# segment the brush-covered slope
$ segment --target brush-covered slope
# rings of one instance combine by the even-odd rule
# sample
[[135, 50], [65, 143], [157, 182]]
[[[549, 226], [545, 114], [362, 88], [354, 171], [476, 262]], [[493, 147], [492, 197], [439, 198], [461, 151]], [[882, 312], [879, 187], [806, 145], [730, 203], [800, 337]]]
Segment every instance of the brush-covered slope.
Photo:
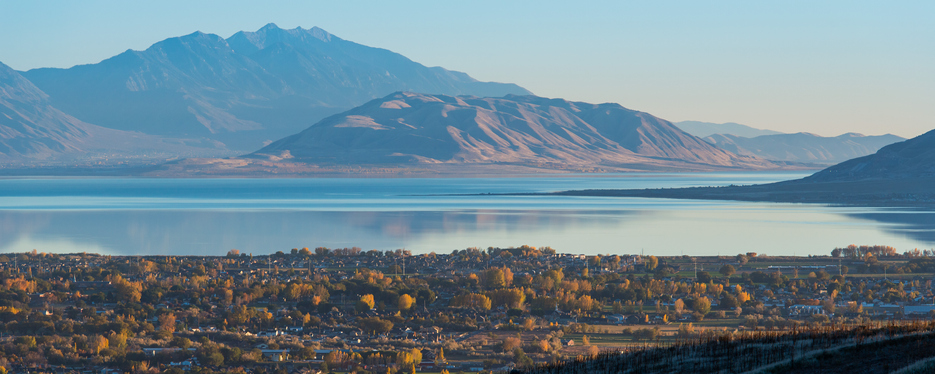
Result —
[[365, 46], [341, 39], [318, 28], [284, 30], [270, 24], [255, 32], [239, 32], [226, 40], [220, 36], [198, 32], [161, 41], [142, 51], [130, 50], [99, 63], [63, 69], [42, 68], [22, 73], [49, 96], [54, 105], [82, 120], [110, 128], [177, 137], [209, 137], [243, 150], [257, 149], [265, 140], [274, 140], [299, 131], [325, 117], [400, 90], [456, 95], [465, 94], [488, 96], [529, 93], [524, 88], [511, 84], [479, 82], [463, 73], [424, 66], [394, 52]]
[[210, 153], [208, 149], [187, 146], [180, 140], [172, 140], [131, 132], [108, 129], [83, 122], [55, 108], [49, 101], [47, 95], [18, 73], [0, 62], [0, 163], [23, 163], [39, 161], [52, 162], [56, 161], [79, 160], [121, 161], [130, 159], [167, 158], [173, 155], [195, 156]]
[[849, 133], [834, 137], [824, 137], [809, 133], [796, 133], [794, 134], [784, 134], [766, 135], [750, 138], [726, 134], [718, 134], [709, 136], [703, 139], [721, 148], [738, 154], [758, 157], [771, 160], [823, 164], [833, 164], [874, 153], [884, 146], [905, 140], [905, 139], [895, 135], [866, 136], [854, 133]]
[[436, 163], [491, 164], [503, 163], [537, 165], [600, 165], [640, 170], [666, 169], [675, 170], [750, 169], [774, 167], [778, 165], [752, 157], [739, 156], [720, 149], [682, 131], [666, 121], [645, 113], [627, 109], [617, 104], [592, 104], [531, 96], [507, 96], [500, 98], [459, 97], [399, 92], [370, 102], [346, 112], [329, 117], [301, 132], [278, 141], [256, 152], [253, 157], [293, 157], [298, 161], [320, 164], [381, 164]]

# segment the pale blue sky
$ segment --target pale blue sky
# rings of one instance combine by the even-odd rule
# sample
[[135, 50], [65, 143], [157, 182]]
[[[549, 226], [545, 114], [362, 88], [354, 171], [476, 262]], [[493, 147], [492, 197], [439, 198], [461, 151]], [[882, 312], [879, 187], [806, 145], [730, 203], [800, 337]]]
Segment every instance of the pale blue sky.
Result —
[[935, 2], [789, 1], [593, 1], [583, 5], [566, 1], [328, 1], [167, 1], [22, 1], [0, 0], [0, 60], [16, 69], [94, 63], [128, 49], [144, 49], [154, 42], [198, 30], [227, 37], [239, 30], [255, 30], [272, 21], [284, 28], [318, 26], [344, 39], [392, 50], [423, 64], [467, 72], [479, 80], [515, 82], [542, 96], [593, 102], [615, 102], [671, 120], [730, 121], [787, 132], [806, 131], [830, 136], [850, 131], [872, 134], [890, 133], [910, 137], [935, 128]]

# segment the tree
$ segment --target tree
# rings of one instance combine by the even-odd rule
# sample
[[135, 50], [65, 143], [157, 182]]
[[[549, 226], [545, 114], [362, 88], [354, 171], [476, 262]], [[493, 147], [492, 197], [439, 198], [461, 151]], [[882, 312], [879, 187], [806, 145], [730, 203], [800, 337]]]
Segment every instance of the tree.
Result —
[[684, 309], [685, 305], [683, 300], [681, 299], [677, 299], [674, 303], [674, 307], [676, 314], [677, 314], [681, 315]]
[[534, 365], [534, 361], [526, 355], [524, 351], [520, 348], [517, 348], [513, 350], [514, 356], [514, 362], [517, 367], [524, 368], [529, 368]]
[[364, 311], [368, 311], [373, 309], [375, 305], [374, 296], [371, 294], [366, 294], [361, 296], [360, 300], [356, 303], [355, 309], [362, 312]]
[[692, 323], [684, 324], [679, 323], [679, 328], [677, 334], [680, 338], [681, 337], [685, 338], [694, 336], [695, 332], [695, 331], [694, 327]]
[[412, 356], [412, 361], [413, 365], [418, 365], [422, 360], [422, 355], [421, 351], [417, 348], [412, 348], [410, 352], [411, 358]]
[[507, 337], [502, 341], [501, 347], [504, 352], [509, 352], [513, 351], [521, 346], [522, 342], [519, 338], [513, 337]]
[[120, 333], [115, 332], [111, 332], [108, 338], [108, 346], [120, 351], [126, 350], [127, 344], [127, 339], [128, 337], [126, 332], [121, 331]]
[[347, 354], [339, 350], [333, 350], [325, 356], [323, 361], [332, 367], [337, 367], [342, 366], [346, 362], [348, 358]]
[[633, 332], [633, 338], [635, 341], [648, 340], [652, 340], [656, 339], [659, 335], [660, 331], [659, 327], [656, 327], [652, 329], [646, 328], [638, 329]]
[[202, 363], [211, 366], [219, 366], [223, 365], [224, 361], [224, 357], [222, 353], [221, 353], [215, 349], [212, 350], [201, 357]]
[[398, 298], [398, 302], [397, 302], [399, 310], [408, 310], [411, 308], [415, 301], [411, 296], [407, 294], [403, 294]]
[[736, 269], [731, 265], [727, 264], [727, 265], [722, 266], [719, 271], [722, 275], [729, 278], [731, 276], [736, 272]]
[[512, 282], [513, 278], [513, 274], [509, 268], [504, 267], [502, 268], [492, 268], [487, 270], [484, 274], [485, 285], [487, 288], [496, 289], [509, 286]]
[[95, 354], [99, 355], [102, 350], [108, 348], [109, 344], [109, 340], [103, 336], [99, 335], [94, 335], [88, 339], [89, 348], [95, 351]]
[[372, 334], [385, 333], [391, 331], [394, 325], [393, 322], [376, 317], [369, 317], [367, 318], [360, 318], [358, 321], [358, 326], [363, 330]]
[[441, 366], [447, 365], [447, 360], [444, 355], [444, 351], [443, 347], [439, 349], [439, 353], [436, 357], [435, 364], [436, 362], [436, 367]]
[[469, 294], [464, 294], [453, 297], [450, 303], [451, 308], [452, 307], [474, 308], [484, 310], [489, 310], [491, 307], [491, 299], [484, 295], [475, 293], [471, 293]]
[[542, 353], [548, 353], [551, 349], [552, 347], [550, 343], [547, 339], [543, 339], [543, 340], [538, 341], [536, 345]]
[[650, 255], [652, 256], [649, 256], [645, 263], [645, 267], [648, 271], [652, 271], [653, 270], [657, 267], [659, 263], [658, 258], [655, 258], [657, 257]]
[[413, 364], [413, 358], [410, 352], [405, 351], [397, 352], [395, 363], [400, 367], [404, 367]]
[[720, 307], [730, 309], [734, 308], [740, 305], [740, 303], [736, 297], [728, 293], [724, 293], [721, 299], [720, 303]]
[[159, 326], [160, 330], [166, 331], [172, 334], [176, 329], [176, 316], [172, 313], [166, 313], [158, 316]]
[[590, 346], [588, 350], [588, 355], [589, 353], [590, 358], [594, 359], [595, 358], [599, 355], [600, 351], [600, 349], [596, 346]]
[[711, 301], [706, 297], [699, 297], [694, 300], [692, 306], [695, 311], [703, 315], [707, 315], [710, 311], [711, 307]]
[[576, 307], [579, 311], [584, 312], [588, 312], [594, 307], [595, 303], [589, 295], [582, 295], [576, 302]]
[[142, 293], [142, 289], [143, 287], [141, 282], [129, 282], [118, 274], [112, 278], [112, 283], [117, 292], [118, 297], [121, 299], [136, 303], [140, 302]]
[[491, 299], [492, 305], [503, 305], [509, 307], [509, 308], [520, 309], [525, 301], [526, 294], [521, 288], [512, 288], [510, 289], [500, 289], [488, 292], [487, 296]]

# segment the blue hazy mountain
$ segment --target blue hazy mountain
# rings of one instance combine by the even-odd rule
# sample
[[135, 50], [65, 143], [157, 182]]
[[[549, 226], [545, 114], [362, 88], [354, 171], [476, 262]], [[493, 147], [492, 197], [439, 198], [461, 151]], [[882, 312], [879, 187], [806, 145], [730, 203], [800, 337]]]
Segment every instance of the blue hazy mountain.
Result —
[[52, 164], [77, 161], [98, 161], [112, 163], [145, 160], [156, 160], [188, 156], [224, 153], [226, 149], [210, 142], [192, 140], [170, 139], [134, 132], [109, 129], [86, 123], [63, 112], [52, 105], [46, 94], [7, 65], [0, 63], [0, 161], [7, 166], [11, 166], [41, 163]]
[[834, 137], [824, 137], [809, 133], [765, 135], [750, 138], [726, 134], [719, 134], [708, 136], [704, 140], [721, 148], [740, 155], [753, 156], [771, 160], [808, 163], [827, 164], [839, 163], [847, 160], [872, 154], [885, 146], [905, 140], [904, 138], [890, 134], [875, 136], [865, 136], [861, 134], [849, 133]]
[[[909, 181], [916, 181], [925, 180], [929, 181], [928, 187], [935, 187], [935, 133], [935, 129], [917, 137], [885, 146], [873, 154], [843, 162], [823, 170], [803, 180], [809, 182], [829, 182], [882, 181], [894, 185], [905, 184]], [[930, 188], [926, 192], [935, 204], [935, 189]]]
[[398, 92], [325, 119], [299, 133], [275, 142], [253, 154], [251, 158], [285, 159], [320, 165], [453, 164], [466, 165], [527, 165], [543, 168], [571, 168], [608, 167], [620, 170], [731, 170], [777, 168], [777, 164], [754, 157], [740, 156], [718, 148], [677, 128], [669, 122], [646, 113], [628, 109], [618, 104], [593, 104], [532, 96], [510, 95], [498, 98], [438, 95]]
[[700, 187], [665, 189], [569, 191], [563, 194], [587, 196], [623, 196], [638, 197], [781, 202], [912, 207], [935, 207], [935, 129], [917, 137], [885, 146], [875, 153], [836, 164], [805, 178], [761, 185], [714, 187]]
[[698, 137], [703, 138], [716, 134], [728, 134], [750, 138], [763, 135], [768, 135], [783, 134], [780, 132], [770, 130], [754, 128], [746, 125], [731, 122], [725, 123], [716, 123], [696, 121], [682, 121], [673, 123], [679, 128], [688, 133]]
[[424, 66], [396, 53], [343, 40], [319, 28], [283, 30], [271, 23], [255, 32], [239, 32], [227, 39], [215, 35], [198, 32], [161, 41], [142, 51], [130, 50], [96, 64], [82, 65], [66, 69], [46, 68], [30, 70], [22, 74], [47, 94], [53, 105], [83, 121], [114, 129], [137, 131], [149, 134], [177, 137], [204, 137], [221, 141], [235, 149], [255, 150], [265, 142], [296, 133], [327, 116], [349, 109], [373, 99], [401, 90], [451, 95], [501, 96], [509, 94], [530, 94], [527, 90], [513, 84], [480, 82], [463, 73]]

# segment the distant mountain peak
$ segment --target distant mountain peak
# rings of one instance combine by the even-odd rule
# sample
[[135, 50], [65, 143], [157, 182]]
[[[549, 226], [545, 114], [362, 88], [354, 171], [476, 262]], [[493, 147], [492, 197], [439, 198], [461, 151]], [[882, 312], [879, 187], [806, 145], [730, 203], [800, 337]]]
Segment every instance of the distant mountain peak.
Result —
[[308, 43], [312, 39], [326, 43], [333, 41], [333, 36], [326, 31], [317, 27], [306, 29], [299, 27], [289, 30], [279, 28], [275, 23], [270, 23], [254, 32], [248, 31], [239, 31], [227, 39], [228, 44], [232, 47], [234, 51], [243, 55], [251, 55], [259, 51], [276, 45], [283, 44], [295, 47]]
[[[163, 51], [181, 46], [185, 46], [190, 49], [193, 46], [202, 45], [211, 48], [215, 48], [220, 47], [227, 48], [227, 42], [221, 37], [215, 34], [210, 34], [198, 31], [185, 35], [166, 39], [155, 43], [145, 50], [146, 52]], [[137, 51], [127, 50], [137, 53]]]
[[277, 30], [281, 29], [275, 23], [271, 22], [258, 29], [258, 32], [261, 31]]
[[800, 132], [791, 134], [762, 135], [751, 138], [728, 134], [717, 134], [704, 138], [708, 142], [728, 151], [742, 155], [749, 155], [770, 160], [824, 164], [837, 163], [845, 160], [863, 156], [873, 153], [887, 145], [904, 140], [899, 137], [891, 135], [875, 136], [866, 136], [854, 133], [849, 133], [834, 137], [824, 137], [806, 132]]
[[716, 123], [696, 121], [683, 121], [674, 123], [674, 124], [684, 131], [696, 136], [703, 138], [717, 134], [726, 134], [750, 138], [763, 135], [772, 135], [781, 134], [780, 132], [769, 130], [755, 128], [745, 125], [732, 122], [722, 123]]
[[[304, 30], [320, 40], [327, 42], [331, 41], [332, 37], [332, 34], [316, 26], [308, 30]], [[302, 30], [301, 27], [297, 29]]]
[[401, 90], [453, 95], [467, 94], [496, 97], [511, 93], [528, 94], [527, 90], [513, 84], [477, 81], [466, 74], [439, 68], [428, 68], [397, 53], [344, 40], [318, 27], [285, 30], [271, 22], [256, 31], [241, 31], [226, 39], [214, 34], [198, 32], [157, 42], [143, 51], [130, 51], [101, 62], [68, 69], [35, 69], [22, 74], [48, 95], [56, 107], [86, 122], [115, 129], [138, 131], [149, 134], [177, 137], [208, 137], [244, 151], [255, 150], [264, 142], [292, 134], [327, 116], [355, 107], [375, 98]]

